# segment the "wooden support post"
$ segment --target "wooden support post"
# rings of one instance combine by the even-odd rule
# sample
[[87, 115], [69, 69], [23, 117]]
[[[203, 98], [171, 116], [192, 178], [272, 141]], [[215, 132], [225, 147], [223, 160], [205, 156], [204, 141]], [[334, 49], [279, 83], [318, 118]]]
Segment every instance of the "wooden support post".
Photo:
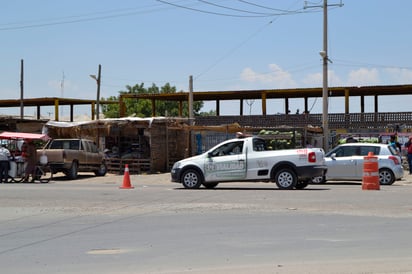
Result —
[[262, 115], [265, 116], [266, 116], [267, 112], [266, 107], [266, 94], [264, 91], [261, 95], [262, 103]]
[[55, 112], [55, 121], [59, 121], [59, 100], [57, 99], [54, 100]]

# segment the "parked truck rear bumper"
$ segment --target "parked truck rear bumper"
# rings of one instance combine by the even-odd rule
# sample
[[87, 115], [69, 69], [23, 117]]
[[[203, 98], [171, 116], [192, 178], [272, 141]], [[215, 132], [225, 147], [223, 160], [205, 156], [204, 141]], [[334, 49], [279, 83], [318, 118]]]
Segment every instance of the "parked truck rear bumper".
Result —
[[313, 178], [314, 177], [323, 176], [326, 174], [327, 170], [327, 166], [325, 165], [318, 165], [314, 166], [301, 166], [296, 168], [299, 180], [308, 180]]

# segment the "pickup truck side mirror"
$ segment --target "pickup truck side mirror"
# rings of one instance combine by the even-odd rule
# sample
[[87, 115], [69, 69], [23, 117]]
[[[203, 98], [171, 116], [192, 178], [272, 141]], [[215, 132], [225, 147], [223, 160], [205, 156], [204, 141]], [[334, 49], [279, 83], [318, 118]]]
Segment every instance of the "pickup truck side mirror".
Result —
[[335, 160], [336, 158], [336, 153], [332, 153], [330, 157], [331, 157], [331, 159]]

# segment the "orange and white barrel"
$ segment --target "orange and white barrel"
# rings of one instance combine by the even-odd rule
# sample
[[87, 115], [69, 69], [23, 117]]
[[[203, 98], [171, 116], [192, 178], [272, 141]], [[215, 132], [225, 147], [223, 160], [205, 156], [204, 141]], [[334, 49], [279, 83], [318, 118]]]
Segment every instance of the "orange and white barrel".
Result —
[[364, 157], [363, 171], [362, 190], [380, 190], [379, 175], [378, 157], [373, 154], [373, 152], [369, 152], [368, 154], [369, 155]]

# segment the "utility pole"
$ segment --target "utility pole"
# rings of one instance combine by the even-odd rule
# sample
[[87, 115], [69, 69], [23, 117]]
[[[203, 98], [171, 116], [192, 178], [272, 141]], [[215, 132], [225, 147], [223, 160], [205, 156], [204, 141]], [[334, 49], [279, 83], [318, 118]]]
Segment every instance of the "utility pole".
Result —
[[23, 59], [21, 59], [21, 63], [20, 78], [20, 119], [23, 119], [24, 117], [24, 63]]
[[189, 157], [190, 156], [192, 156], [192, 147], [193, 149], [192, 142], [193, 140], [192, 131], [191, 125], [192, 127], [194, 123], [193, 103], [193, 77], [191, 74], [189, 77], [189, 92], [188, 105], [189, 115], [189, 123], [190, 127], [188, 139], [189, 139], [188, 148]]
[[189, 120], [189, 124], [192, 125], [193, 125], [194, 116], [193, 109], [193, 77], [191, 74], [189, 77], [189, 98], [188, 102]]
[[[61, 98], [64, 98], [64, 84], [65, 78], [64, 69], [62, 73], [62, 78], [60, 88], [61, 86]], [[63, 112], [63, 108], [61, 108], [61, 111], [60, 115], [62, 118], [64, 114]]]
[[304, 9], [308, 8], [323, 7], [323, 50], [318, 53], [322, 56], [323, 64], [323, 73], [322, 96], [323, 103], [322, 112], [322, 124], [324, 137], [323, 146], [324, 149], [327, 153], [329, 150], [329, 130], [328, 107], [328, 63], [330, 60], [328, 56], [328, 6], [336, 6], [343, 7], [342, 0], [341, 0], [339, 4], [334, 4], [328, 5], [327, 0], [323, 0], [323, 5], [308, 6], [306, 0]]
[[98, 70], [97, 85], [97, 89], [96, 106], [96, 116], [97, 120], [99, 120], [100, 108], [100, 96], [101, 78], [101, 65], [99, 64]]
[[324, 149], [327, 153], [329, 150], [329, 125], [328, 120], [329, 122], [328, 115], [328, 44], [327, 39], [328, 33], [327, 29], [328, 27], [327, 12], [328, 8], [327, 4], [327, 0], [324, 0], [323, 7], [323, 51], [321, 52], [321, 56], [323, 60], [323, 83], [322, 96], [323, 100], [322, 117], [322, 122], [324, 138]]
[[97, 89], [96, 106], [96, 120], [99, 120], [100, 99], [100, 95], [101, 77], [101, 64], [99, 64], [98, 69], [98, 74], [97, 78], [96, 75], [89, 75], [92, 79], [96, 80], [97, 85]]

